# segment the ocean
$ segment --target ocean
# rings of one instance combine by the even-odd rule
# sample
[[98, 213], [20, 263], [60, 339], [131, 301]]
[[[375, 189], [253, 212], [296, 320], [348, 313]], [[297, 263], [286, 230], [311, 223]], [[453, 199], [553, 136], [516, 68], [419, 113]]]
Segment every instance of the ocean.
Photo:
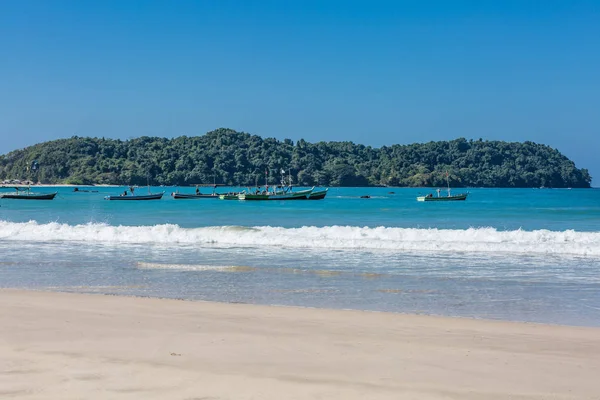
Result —
[[0, 287], [158, 297], [227, 302], [382, 311], [590, 326], [600, 326], [600, 189], [469, 189], [469, 198], [463, 202], [419, 203], [415, 196], [431, 192], [426, 189], [402, 188], [330, 188], [326, 199], [315, 201], [224, 201], [216, 199], [174, 200], [170, 192], [193, 193], [194, 188], [155, 187], [151, 191], [167, 191], [161, 201], [105, 201], [105, 195], [122, 193], [125, 188], [79, 187], [99, 192], [73, 192], [73, 187], [35, 189], [43, 192], [59, 191], [54, 201], [29, 201], [0, 199]]

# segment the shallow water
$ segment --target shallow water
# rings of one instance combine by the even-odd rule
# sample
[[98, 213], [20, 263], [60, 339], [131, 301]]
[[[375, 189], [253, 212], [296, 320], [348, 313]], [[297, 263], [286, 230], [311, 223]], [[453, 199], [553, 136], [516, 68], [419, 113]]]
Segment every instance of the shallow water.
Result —
[[[51, 202], [0, 200], [0, 286], [237, 302], [376, 310], [581, 325], [600, 326], [600, 190], [471, 189], [468, 201], [447, 203], [418, 203], [415, 199], [424, 189], [356, 188], [332, 188], [323, 201], [263, 202], [220, 201], [215, 199], [175, 200], [167, 196], [175, 188], [152, 188], [168, 192], [162, 200], [145, 202], [114, 202], [102, 200], [104, 195], [122, 192], [119, 188], [96, 188], [100, 193], [73, 193], [71, 188], [60, 188], [58, 197]], [[179, 188], [180, 192], [193, 192], [193, 188]], [[367, 193], [371, 199], [359, 199]]]

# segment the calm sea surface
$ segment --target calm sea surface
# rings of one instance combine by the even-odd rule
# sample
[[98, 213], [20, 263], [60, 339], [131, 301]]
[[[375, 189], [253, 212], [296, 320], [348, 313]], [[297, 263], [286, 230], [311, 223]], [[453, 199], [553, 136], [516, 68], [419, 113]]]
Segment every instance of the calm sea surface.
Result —
[[[504, 189], [469, 189], [469, 199], [463, 202], [417, 203], [416, 196], [429, 190], [398, 188], [331, 188], [325, 201], [254, 202], [209, 199], [175, 200], [168, 195], [175, 190], [192, 194], [193, 188], [151, 188], [152, 192], [167, 191], [161, 201], [131, 202], [105, 201], [104, 195], [121, 193], [125, 188], [79, 187], [99, 192], [76, 192], [65, 186], [53, 201], [27, 201], [0, 199], [0, 287], [24, 288], [251, 303], [373, 310], [581, 325], [600, 326], [600, 190]], [[54, 188], [40, 188], [35, 190], [49, 192]]]

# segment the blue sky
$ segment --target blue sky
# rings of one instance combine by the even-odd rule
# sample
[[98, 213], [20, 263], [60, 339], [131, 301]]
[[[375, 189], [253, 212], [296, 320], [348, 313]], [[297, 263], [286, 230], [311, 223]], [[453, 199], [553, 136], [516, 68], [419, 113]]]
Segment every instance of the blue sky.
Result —
[[76, 135], [114, 137], [198, 135], [222, 126], [270, 137], [310, 140], [349, 140], [374, 146], [451, 139], [458, 137], [540, 142], [556, 147], [595, 177], [594, 183], [600, 186], [600, 111], [600, 1], [445, 1], [365, 1], [262, 0], [166, 1], [7, 0], [0, 3], [0, 154], [46, 140]]

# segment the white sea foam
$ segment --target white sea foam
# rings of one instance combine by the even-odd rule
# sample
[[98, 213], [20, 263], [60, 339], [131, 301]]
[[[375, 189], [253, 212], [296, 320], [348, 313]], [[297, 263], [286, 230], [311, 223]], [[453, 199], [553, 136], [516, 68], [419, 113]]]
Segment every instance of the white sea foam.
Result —
[[317, 249], [382, 250], [405, 252], [433, 251], [438, 252], [492, 252], [530, 254], [549, 254], [600, 257], [600, 232], [555, 231], [543, 230], [526, 231], [522, 230], [500, 231], [493, 228], [474, 228], [461, 230], [404, 228], [339, 226], [288, 228], [266, 226], [258, 227], [222, 226], [215, 227], [185, 228], [169, 224], [150, 226], [114, 226], [93, 223], [80, 225], [53, 223], [39, 224], [34, 221], [23, 223], [0, 221], [0, 240], [6, 241], [71, 242], [85, 242], [111, 244], [144, 244], [208, 246], [217, 247], [272, 247]]
[[170, 270], [193, 271], [207, 271], [230, 272], [244, 272], [251, 271], [256, 269], [255, 267], [243, 266], [219, 266], [215, 265], [193, 264], [175, 264], [157, 263], [141, 262], [137, 262], [136, 266], [141, 269], [161, 269]]

